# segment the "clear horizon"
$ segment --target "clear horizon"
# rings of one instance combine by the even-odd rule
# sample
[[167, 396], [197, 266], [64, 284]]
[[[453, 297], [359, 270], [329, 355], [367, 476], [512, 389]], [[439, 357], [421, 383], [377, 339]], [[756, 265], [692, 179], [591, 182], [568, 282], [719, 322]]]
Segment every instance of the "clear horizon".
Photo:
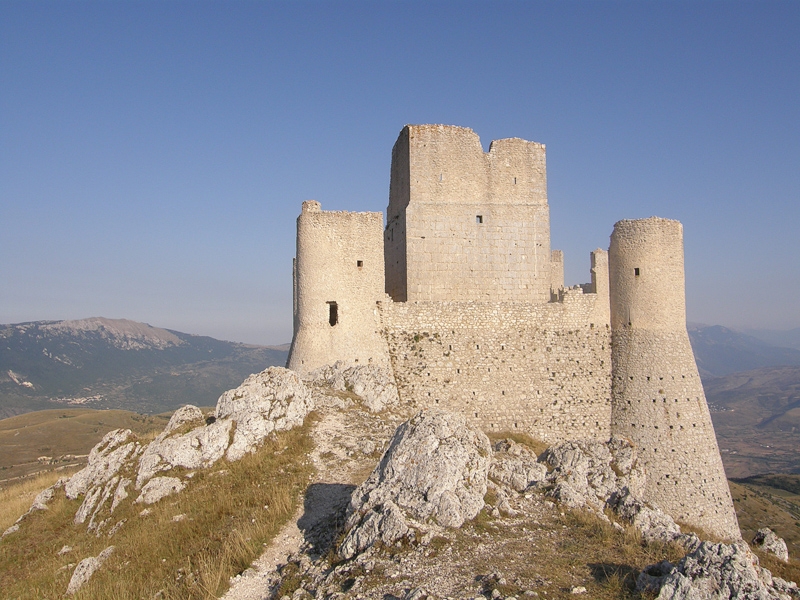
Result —
[[568, 285], [589, 280], [589, 251], [606, 247], [615, 221], [656, 215], [680, 220], [684, 225], [688, 320], [739, 329], [789, 329], [800, 327], [800, 241], [800, 4], [793, 2], [377, 3], [361, 2], [0, 2], [0, 155], [0, 323], [99, 317], [132, 319], [159, 327], [246, 343], [277, 345], [291, 340], [291, 262], [301, 201], [314, 198], [327, 210], [383, 211], [388, 203], [390, 148], [406, 123], [445, 123], [473, 128], [486, 148], [493, 139], [519, 137], [547, 144], [552, 247], [564, 250]]

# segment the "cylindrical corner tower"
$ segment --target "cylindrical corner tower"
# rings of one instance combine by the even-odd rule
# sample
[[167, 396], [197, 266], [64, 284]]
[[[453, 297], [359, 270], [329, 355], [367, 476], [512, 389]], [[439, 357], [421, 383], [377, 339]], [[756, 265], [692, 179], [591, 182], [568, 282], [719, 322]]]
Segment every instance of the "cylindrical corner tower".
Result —
[[609, 283], [612, 335], [612, 433], [629, 438], [636, 446], [647, 473], [645, 500], [662, 509], [676, 520], [724, 539], [733, 540], [741, 538], [737, 520], [708, 408], [686, 328], [682, 224], [677, 221], [652, 217], [640, 220], [624, 220], [615, 224], [609, 251]]
[[367, 212], [323, 211], [317, 201], [305, 201], [297, 221], [297, 252], [294, 264], [294, 332], [287, 367], [302, 374], [340, 360], [353, 364], [366, 364], [373, 362], [385, 366], [389, 364], [387, 345], [379, 330], [378, 302], [384, 299], [383, 218], [381, 213]]

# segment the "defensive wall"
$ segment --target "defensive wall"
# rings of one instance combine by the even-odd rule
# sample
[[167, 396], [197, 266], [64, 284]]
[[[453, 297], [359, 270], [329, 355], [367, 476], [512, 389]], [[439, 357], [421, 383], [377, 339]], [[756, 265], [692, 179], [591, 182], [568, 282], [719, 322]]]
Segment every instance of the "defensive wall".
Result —
[[526, 302], [445, 302], [382, 303], [381, 313], [393, 369], [401, 396], [424, 406], [438, 406], [463, 414], [474, 426], [491, 432], [514, 431], [528, 433], [549, 442], [580, 438], [606, 440], [610, 434], [611, 394], [611, 337], [607, 314], [607, 298], [585, 293], [579, 288], [565, 291], [559, 301], [545, 304]]
[[490, 432], [520, 431], [549, 442], [577, 439], [605, 440], [615, 433], [634, 441], [647, 475], [646, 499], [677, 519], [725, 539], [741, 538], [711, 420], [686, 330], [682, 227], [677, 221], [655, 218], [616, 223], [609, 250], [591, 252], [591, 283], [564, 288], [563, 253], [550, 248], [544, 145], [517, 139], [495, 141], [485, 153], [476, 134], [469, 129], [437, 125], [405, 126], [394, 147], [386, 228], [381, 213], [328, 212], [315, 201], [305, 202], [299, 219], [294, 279], [295, 329], [288, 367], [303, 373], [339, 360], [354, 364], [375, 363], [392, 369], [401, 398], [422, 407], [437, 405], [463, 414], [473, 425]]

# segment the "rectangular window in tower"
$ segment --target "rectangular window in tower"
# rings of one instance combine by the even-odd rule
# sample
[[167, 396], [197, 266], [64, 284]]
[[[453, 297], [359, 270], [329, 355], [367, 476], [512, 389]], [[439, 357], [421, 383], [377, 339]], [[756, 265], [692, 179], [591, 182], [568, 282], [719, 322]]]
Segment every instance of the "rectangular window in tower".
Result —
[[637, 266], [637, 268], [634, 268], [634, 274], [637, 278], [640, 274], [640, 270]]
[[362, 268], [363, 266], [363, 261], [361, 260], [357, 260], [357, 266], [358, 268]]
[[476, 215], [476, 223], [478, 224], [482, 224], [483, 222], [483, 216], [481, 215]]
[[334, 301], [328, 301], [327, 303], [329, 307], [329, 322], [330, 326], [335, 326], [338, 322], [338, 304]]

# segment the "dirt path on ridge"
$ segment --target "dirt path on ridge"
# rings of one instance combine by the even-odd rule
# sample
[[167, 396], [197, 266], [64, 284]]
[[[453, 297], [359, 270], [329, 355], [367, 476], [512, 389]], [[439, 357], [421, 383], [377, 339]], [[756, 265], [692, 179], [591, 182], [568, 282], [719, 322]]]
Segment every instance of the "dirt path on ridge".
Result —
[[263, 600], [271, 597], [272, 589], [278, 580], [277, 569], [287, 562], [289, 556], [302, 551], [314, 557], [327, 551], [334, 539], [352, 492], [372, 471], [396, 428], [408, 416], [400, 411], [385, 410], [379, 414], [372, 414], [359, 403], [332, 397], [318, 398], [316, 411], [321, 417], [314, 425], [312, 431], [315, 447], [310, 456], [316, 471], [312, 482], [305, 491], [302, 505], [290, 521], [286, 523], [270, 544], [245, 572], [231, 579], [231, 587], [220, 600]]

